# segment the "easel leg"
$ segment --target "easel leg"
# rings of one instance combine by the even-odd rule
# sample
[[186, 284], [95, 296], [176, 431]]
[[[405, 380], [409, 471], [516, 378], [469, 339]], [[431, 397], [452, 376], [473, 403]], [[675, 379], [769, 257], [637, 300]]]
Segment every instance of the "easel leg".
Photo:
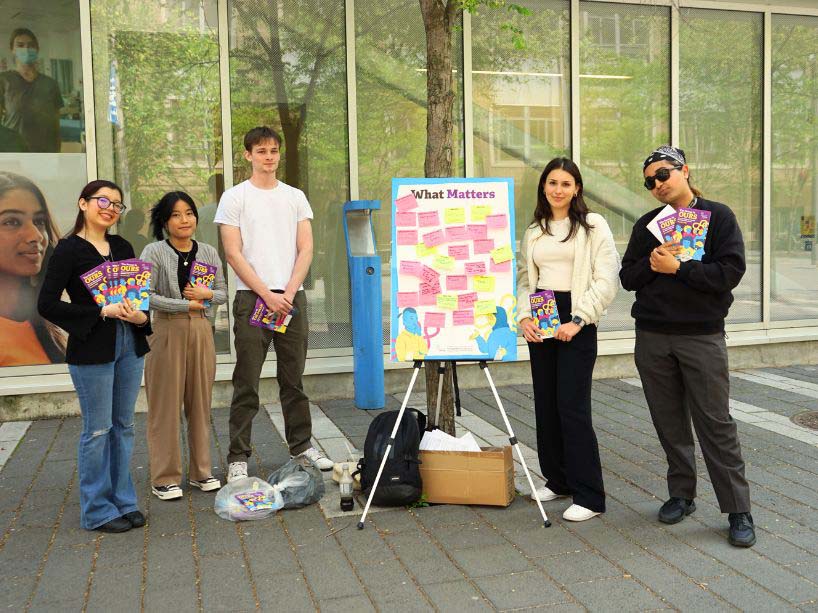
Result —
[[439, 424], [438, 420], [440, 415], [440, 411], [442, 400], [442, 394], [445, 378], [444, 379], [445, 371], [445, 362], [440, 362], [437, 369], [438, 379], [438, 386], [434, 419], [432, 424], [439, 429]]
[[[520, 462], [522, 465], [532, 493], [535, 492], [535, 487], [524, 457], [523, 456], [516, 437], [513, 432], [512, 428], [498, 393], [492, 379], [485, 361], [480, 361], [480, 367], [484, 372], [497, 404], [509, 435], [509, 442], [515, 449]], [[551, 524], [547, 517], [541, 502], [535, 495], [534, 497], [542, 517], [544, 527], [549, 527]]]
[[413, 367], [413, 374], [389, 439], [388, 444], [383, 457], [366, 503], [362, 517], [357, 526], [359, 530], [363, 529], [365, 520], [380, 479], [395, 440], [395, 437], [399, 428], [412, 391], [419, 373], [422, 366], [422, 361], [416, 360]]

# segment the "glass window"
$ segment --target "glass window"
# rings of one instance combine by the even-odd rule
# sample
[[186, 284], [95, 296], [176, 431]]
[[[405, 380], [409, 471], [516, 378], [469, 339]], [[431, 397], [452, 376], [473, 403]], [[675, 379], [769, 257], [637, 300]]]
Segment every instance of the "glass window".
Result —
[[[383, 258], [384, 344], [389, 343], [389, 286], [391, 247], [391, 178], [396, 177], [423, 177], [426, 141], [426, 64], [425, 33], [420, 9], [417, 0], [388, 0], [378, 2], [355, 0], [356, 48], [359, 194], [362, 199], [379, 199], [382, 204], [382, 212], [374, 217], [378, 253]], [[453, 176], [463, 176], [466, 170], [463, 153], [462, 64], [461, 38], [456, 31], [452, 41], [455, 97], [453, 119]]]
[[35, 4], [21, 0], [0, 0], [0, 161], [0, 367], [44, 365], [64, 362], [66, 333], [38, 316], [36, 301], [50, 256], [58, 240], [71, 226], [76, 215], [76, 197], [86, 182], [85, 130], [82, 97], [82, 68], [79, 9], [78, 3], [47, 0]]
[[[148, 243], [154, 240], [149, 223], [149, 209], [168, 191], [183, 190], [192, 196], [200, 213], [196, 239], [218, 247], [218, 236], [213, 220], [218, 199], [223, 189], [223, 159], [221, 131], [217, 0], [202, 0], [168, 3], [162, 0], [151, 0], [135, 5], [125, 0], [97, 0], [91, 4], [92, 49], [94, 72], [98, 173], [100, 178], [111, 178], [121, 186], [129, 209], [116, 230], [133, 244], [137, 257]], [[227, 304], [219, 306], [214, 324], [217, 352], [230, 352]]]
[[[624, 253], [635, 220], [659, 205], [643, 187], [642, 161], [655, 147], [670, 141], [670, 54], [669, 8], [592, 2], [582, 2], [581, 6], [580, 61], [580, 83], [581, 163], [586, 199], [591, 210], [604, 215], [611, 228], [620, 254]], [[634, 293], [620, 291], [600, 326], [601, 331], [633, 329], [630, 308], [634, 299]]]
[[763, 15], [758, 13], [689, 9], [682, 9], [680, 23], [680, 146], [685, 151], [691, 171], [691, 182], [701, 190], [706, 198], [727, 204], [736, 214], [745, 242], [747, 271], [740, 284], [733, 292], [735, 301], [730, 310], [727, 323], [754, 322], [761, 320], [761, 254], [763, 55]]
[[284, 141], [278, 179], [305, 192], [313, 210], [314, 257], [310, 273], [304, 284], [309, 305], [310, 349], [351, 347], [351, 334], [347, 261], [342, 226], [342, 205], [349, 198], [348, 167], [348, 131], [346, 97], [345, 15], [343, 2], [322, 2], [318, 0], [280, 0], [271, 3], [254, 0], [236, 0], [230, 3], [230, 66], [234, 169], [236, 183], [249, 177], [250, 166], [244, 159], [243, 135], [252, 127], [268, 124], [281, 134]]
[[[487, 10], [472, 17], [472, 55], [475, 177], [510, 177], [514, 178], [516, 214], [516, 236], [520, 239], [533, 216], [539, 177], [545, 165], [554, 157], [568, 155], [570, 147], [570, 49], [569, 2], [562, 0], [533, 0], [523, 4], [531, 11], [531, 15], [514, 18], [515, 24], [524, 31], [526, 44], [523, 50], [515, 49], [509, 32], [500, 28], [498, 14]], [[501, 19], [509, 20], [504, 13]]]
[[818, 81], [818, 17], [773, 15], [772, 94], [772, 226], [771, 315], [773, 320], [791, 320], [818, 317], [818, 246], [816, 242], [816, 221], [818, 215]]

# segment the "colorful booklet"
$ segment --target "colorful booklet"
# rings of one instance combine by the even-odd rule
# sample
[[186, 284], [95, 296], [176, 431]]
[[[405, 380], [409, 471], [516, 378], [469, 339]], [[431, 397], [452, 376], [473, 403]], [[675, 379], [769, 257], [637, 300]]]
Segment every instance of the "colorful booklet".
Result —
[[561, 324], [556, 304], [555, 296], [553, 290], [543, 290], [543, 291], [531, 294], [529, 299], [532, 316], [537, 322], [542, 338], [552, 338], [557, 329]]
[[153, 264], [136, 259], [130, 259], [121, 261], [106, 262], [92, 269], [81, 275], [81, 279], [93, 297], [95, 302], [101, 307], [122, 302], [124, 298], [128, 299], [134, 308], [144, 311], [149, 311], [150, 284]]
[[647, 225], [647, 229], [653, 234], [660, 243], [664, 243], [663, 237], [658, 226], [658, 220], [675, 213], [675, 209], [670, 205], [666, 205]]
[[[189, 281], [192, 286], [201, 286], [212, 290], [215, 279], [215, 274], [217, 270], [217, 266], [195, 260], [191, 266]], [[211, 300], [203, 300], [203, 307], [209, 307], [211, 304]]]
[[263, 300], [259, 297], [257, 300], [250, 318], [249, 323], [254, 326], [273, 330], [274, 332], [285, 333], [295, 311], [295, 308], [286, 314], [275, 314], [273, 311], [269, 310]]
[[658, 220], [659, 227], [666, 242], [671, 241], [677, 243], [682, 247], [682, 252], [676, 257], [681, 261], [695, 260], [700, 262], [705, 252], [704, 249], [711, 213], [710, 211], [693, 208], [680, 208], [672, 214]]
[[256, 511], [270, 509], [274, 509], [275, 507], [274, 501], [270, 500], [262, 491], [255, 491], [235, 495], [235, 498], [249, 511]]
[[80, 276], [83, 283], [91, 294], [96, 304], [101, 307], [106, 304], [106, 299], [105, 294], [108, 288], [105, 270], [105, 264], [100, 264]]

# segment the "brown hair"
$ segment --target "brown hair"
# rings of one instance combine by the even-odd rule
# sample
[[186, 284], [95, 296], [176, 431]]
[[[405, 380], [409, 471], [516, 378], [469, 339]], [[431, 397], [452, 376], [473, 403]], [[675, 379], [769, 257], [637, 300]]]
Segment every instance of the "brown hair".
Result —
[[[102, 179], [98, 179], [90, 182], [83, 188], [77, 200], [87, 200], [91, 197], [98, 191], [103, 188], [107, 188], [115, 190], [119, 193], [121, 198], [123, 195], [123, 191], [117, 184], [111, 181]], [[75, 220], [73, 228], [66, 236], [66, 237], [78, 234], [85, 227], [85, 212], [80, 209]]]
[[245, 151], [252, 152], [253, 145], [254, 146], [268, 140], [274, 140], [279, 147], [281, 147], [282, 141], [281, 136], [274, 130], [266, 125], [253, 128], [246, 133], [243, 140]]
[[581, 174], [577, 165], [570, 158], [560, 157], [551, 160], [546, 166], [541, 175], [537, 185], [537, 202], [532, 223], [541, 227], [545, 233], [551, 235], [549, 223], [553, 216], [553, 212], [545, 194], [543, 190], [543, 186], [549, 174], [555, 170], [563, 170], [573, 177], [578, 188], [577, 194], [572, 198], [568, 212], [571, 226], [568, 235], [560, 242], [567, 242], [575, 236], [580, 226], [589, 232], [592, 227], [587, 221], [589, 210], [583, 198], [583, 183]]
[[9, 40], [9, 50], [13, 49], [15, 39], [19, 36], [28, 36], [33, 39], [33, 41], [37, 49], [39, 50], [39, 44], [38, 40], [36, 36], [30, 29], [26, 28], [16, 28], [11, 34]]

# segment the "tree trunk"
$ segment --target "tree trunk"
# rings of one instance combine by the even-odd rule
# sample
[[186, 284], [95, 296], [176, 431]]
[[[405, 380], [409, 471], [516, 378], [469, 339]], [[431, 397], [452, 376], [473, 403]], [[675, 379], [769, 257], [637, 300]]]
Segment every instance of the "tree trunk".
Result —
[[[453, 104], [454, 98], [452, 68], [452, 27], [458, 4], [457, 0], [419, 0], [426, 34], [427, 68], [427, 142], [424, 168], [426, 177], [448, 177], [452, 176], [453, 126]], [[440, 412], [436, 425], [449, 434], [455, 435], [454, 406], [451, 365], [448, 361], [445, 366]], [[425, 368], [427, 412], [430, 422], [434, 421], [438, 392], [438, 369], [441, 362], [425, 361]]]

